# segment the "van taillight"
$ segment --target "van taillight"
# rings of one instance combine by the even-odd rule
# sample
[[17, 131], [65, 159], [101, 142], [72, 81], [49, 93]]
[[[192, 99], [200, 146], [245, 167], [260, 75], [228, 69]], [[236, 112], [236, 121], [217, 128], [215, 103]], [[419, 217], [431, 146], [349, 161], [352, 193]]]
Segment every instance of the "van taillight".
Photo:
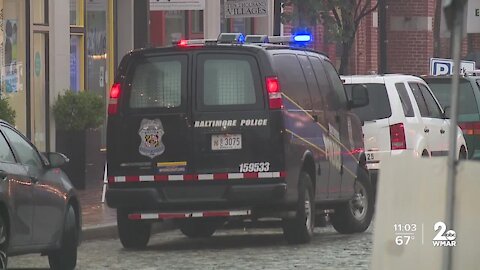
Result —
[[403, 123], [398, 123], [400, 124], [391, 125], [390, 127], [390, 131], [391, 149], [393, 150], [397, 150], [406, 149], [406, 145], [405, 132]]
[[110, 97], [108, 107], [108, 114], [110, 115], [114, 115], [118, 113], [118, 104], [119, 98], [121, 94], [121, 85], [118, 83], [116, 83], [112, 85], [110, 93]]
[[480, 135], [480, 122], [462, 122], [464, 123], [459, 123], [458, 125], [462, 130], [465, 135]]
[[281, 109], [283, 108], [283, 104], [280, 86], [279, 82], [277, 77], [267, 77], [266, 80], [266, 86], [269, 99], [269, 108], [272, 109]]

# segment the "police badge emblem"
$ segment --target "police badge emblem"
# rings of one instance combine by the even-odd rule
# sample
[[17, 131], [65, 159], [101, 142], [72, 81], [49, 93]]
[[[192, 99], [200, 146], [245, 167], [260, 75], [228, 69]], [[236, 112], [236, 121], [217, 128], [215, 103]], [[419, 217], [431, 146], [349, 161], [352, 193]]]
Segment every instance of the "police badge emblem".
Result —
[[162, 141], [162, 136], [164, 135], [164, 131], [162, 123], [159, 119], [150, 120], [148, 119], [142, 119], [138, 133], [141, 138], [141, 142], [139, 147], [139, 151], [141, 155], [147, 156], [153, 159], [155, 157], [161, 155], [165, 151], [165, 147]]

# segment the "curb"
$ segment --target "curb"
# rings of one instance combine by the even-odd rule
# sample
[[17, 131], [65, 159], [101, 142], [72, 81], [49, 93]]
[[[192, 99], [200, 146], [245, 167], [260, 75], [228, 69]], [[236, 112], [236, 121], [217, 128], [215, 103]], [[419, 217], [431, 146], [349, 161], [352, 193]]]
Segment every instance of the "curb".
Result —
[[[88, 226], [82, 228], [82, 241], [96, 240], [103, 239], [113, 239], [118, 238], [117, 224], [114, 221], [113, 223], [103, 224]], [[174, 230], [178, 228], [170, 221], [166, 221], [162, 222], [156, 222], [152, 224], [152, 234], [154, 234]]]

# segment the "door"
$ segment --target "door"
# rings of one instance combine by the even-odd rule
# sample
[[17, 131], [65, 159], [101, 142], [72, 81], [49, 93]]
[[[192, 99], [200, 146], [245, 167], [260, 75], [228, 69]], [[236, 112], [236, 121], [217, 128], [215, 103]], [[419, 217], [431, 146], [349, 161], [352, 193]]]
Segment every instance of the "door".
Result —
[[33, 227], [32, 229], [34, 210], [32, 182], [25, 168], [18, 162], [20, 156], [17, 152], [13, 153], [11, 146], [16, 146], [17, 140], [10, 140], [8, 144], [5, 135], [10, 136], [14, 131], [9, 128], [2, 126], [0, 134], [0, 184], [3, 194], [10, 212], [10, 245], [15, 247], [28, 245], [31, 244], [33, 233]]
[[188, 56], [184, 54], [177, 55], [158, 55], [146, 57], [142, 56], [132, 62], [127, 81], [122, 83], [122, 105], [120, 114], [109, 117], [108, 144], [108, 150], [109, 174], [118, 175], [125, 175], [184, 174], [190, 169], [191, 143], [192, 138], [190, 116], [188, 108], [187, 91], [188, 84], [187, 73], [187, 62]]
[[44, 244], [51, 243], [55, 232], [58, 232], [63, 220], [64, 212], [62, 198], [66, 195], [62, 193], [59, 182], [55, 185], [46, 180], [48, 175], [44, 174], [45, 166], [42, 158], [35, 147], [31, 144], [22, 136], [13, 130], [5, 127], [4, 132], [10, 143], [17, 158], [17, 162], [21, 163], [26, 171], [32, 195], [30, 204], [33, 207], [32, 220], [33, 235], [31, 240], [32, 244]]
[[49, 108], [48, 73], [48, 34], [41, 32], [33, 32], [33, 75], [31, 96], [32, 106], [31, 110], [32, 132], [32, 142], [38, 147], [40, 151], [49, 151], [49, 128], [48, 130]]
[[[419, 86], [418, 83], [410, 82], [408, 84], [411, 90], [415, 100], [422, 120], [420, 128], [418, 132], [423, 135], [426, 140], [425, 146], [430, 156], [433, 148], [434, 150], [435, 148], [434, 144], [436, 140], [432, 138], [433, 130], [437, 128], [431, 125], [433, 124], [430, 117], [429, 118], [429, 113], [425, 99], [424, 99]], [[438, 132], [440, 132], [439, 130], [438, 128]], [[422, 151], [421, 149], [418, 151]], [[418, 154], [422, 154], [421, 152]]]
[[449, 147], [448, 140], [449, 122], [443, 118], [443, 113], [439, 105], [429, 89], [426, 85], [419, 83], [419, 87], [424, 98], [429, 112], [429, 121], [431, 126], [430, 135], [430, 141], [432, 156], [447, 156]]
[[[196, 100], [193, 115], [193, 125], [194, 159], [196, 171], [200, 173], [248, 173], [277, 172], [283, 169], [283, 159], [281, 143], [281, 134], [274, 132], [280, 130], [278, 118], [270, 118], [270, 113], [265, 107], [263, 92], [261, 72], [256, 59], [253, 55], [238, 53], [218, 52], [214, 53], [197, 53], [196, 58], [196, 95], [192, 95]], [[275, 115], [280, 118], [279, 112]]]
[[329, 76], [320, 58], [311, 55], [309, 58], [313, 68], [319, 88], [320, 93], [325, 99], [325, 105], [324, 109], [325, 113], [325, 119], [323, 123], [321, 123], [324, 132], [323, 139], [326, 155], [326, 159], [330, 165], [329, 170], [322, 173], [328, 173], [328, 185], [327, 187], [329, 199], [337, 199], [340, 195], [341, 190], [342, 170], [341, 166], [342, 162], [341, 156], [339, 152], [340, 145], [338, 143], [340, 140], [340, 121], [339, 123], [341, 106], [339, 98], [330, 83]]
[[337, 104], [336, 115], [334, 121], [336, 121], [339, 134], [335, 134], [335, 139], [332, 143], [333, 147], [334, 158], [338, 163], [333, 163], [334, 167], [336, 166], [341, 175], [341, 182], [340, 197], [344, 198], [351, 197], [354, 192], [354, 182], [355, 182], [358, 165], [357, 159], [352, 154], [358, 140], [358, 134], [353, 134], [353, 129], [358, 130], [358, 119], [353, 119], [354, 116], [347, 111], [347, 98], [344, 86], [334, 66], [328, 61], [324, 60], [323, 62], [327, 76], [333, 90], [332, 95], [335, 95], [338, 101]]
[[[320, 148], [325, 149], [325, 145], [322, 145], [323, 135], [325, 134], [325, 130], [322, 129], [321, 126], [326, 126], [326, 114], [325, 105], [320, 88], [316, 78], [314, 70], [307, 56], [298, 55], [299, 60], [305, 77], [312, 102], [311, 115], [314, 117], [312, 126], [314, 131], [312, 135], [311, 141], [318, 145], [321, 145], [324, 146]], [[320, 170], [316, 170], [316, 185], [315, 196], [317, 200], [323, 200], [328, 198], [328, 190], [330, 165], [326, 157], [325, 152], [319, 151], [315, 151], [315, 156], [314, 156], [316, 163]]]

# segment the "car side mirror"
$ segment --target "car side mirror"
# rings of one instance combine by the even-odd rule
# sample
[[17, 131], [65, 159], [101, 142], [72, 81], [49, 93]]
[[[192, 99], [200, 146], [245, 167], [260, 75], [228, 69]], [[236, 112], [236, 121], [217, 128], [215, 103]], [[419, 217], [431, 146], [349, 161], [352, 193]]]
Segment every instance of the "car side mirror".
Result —
[[450, 119], [451, 117], [451, 107], [450, 105], [446, 105], [443, 109], [444, 113], [443, 111], [443, 118], [446, 119]]
[[369, 99], [367, 87], [364, 85], [354, 85], [352, 89], [351, 94], [351, 98], [349, 101], [349, 107], [351, 108], [355, 108], [367, 106], [369, 103]]
[[69, 160], [64, 154], [55, 152], [50, 152], [46, 154], [51, 167], [54, 168], [58, 168], [64, 165], [69, 162]]

